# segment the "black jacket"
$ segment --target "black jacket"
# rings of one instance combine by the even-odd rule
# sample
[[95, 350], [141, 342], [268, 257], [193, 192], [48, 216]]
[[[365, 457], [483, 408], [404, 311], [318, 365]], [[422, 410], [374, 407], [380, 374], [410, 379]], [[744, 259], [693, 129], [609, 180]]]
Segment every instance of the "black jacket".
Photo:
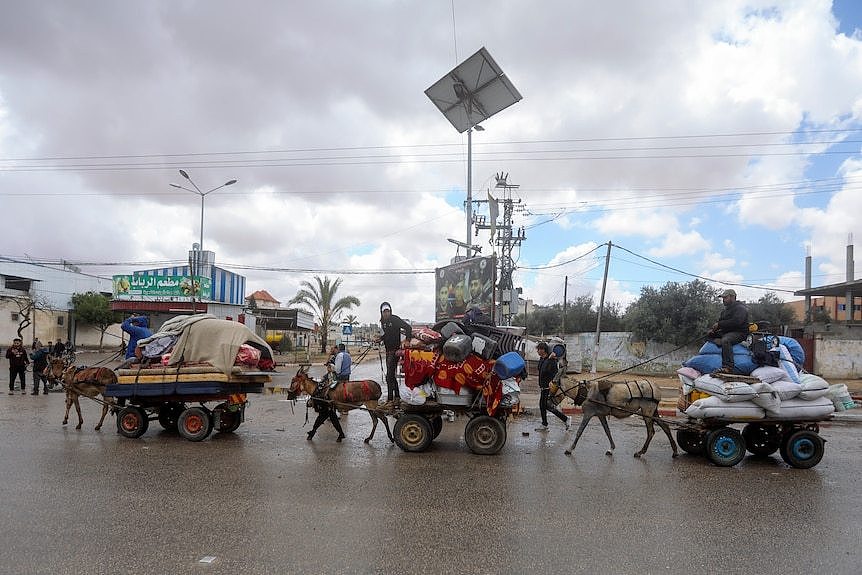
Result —
[[412, 336], [412, 330], [411, 326], [398, 316], [391, 313], [388, 320], [381, 319], [380, 323], [383, 331], [382, 340], [387, 351], [392, 351], [397, 350], [400, 346], [402, 329], [408, 341]]
[[539, 359], [538, 366], [538, 384], [541, 389], [547, 389], [557, 373], [558, 369], [557, 359], [549, 357]]
[[741, 301], [735, 301], [724, 308], [717, 323], [721, 334], [736, 332], [748, 333], [749, 316], [747, 308]]

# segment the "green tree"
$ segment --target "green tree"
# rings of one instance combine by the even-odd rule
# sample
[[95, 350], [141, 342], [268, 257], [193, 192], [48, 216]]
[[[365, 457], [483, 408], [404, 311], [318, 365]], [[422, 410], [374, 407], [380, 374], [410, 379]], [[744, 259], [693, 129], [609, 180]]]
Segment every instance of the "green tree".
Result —
[[749, 312], [749, 321], [761, 323], [765, 321], [769, 323], [772, 330], [795, 323], [797, 319], [793, 310], [788, 306], [773, 292], [768, 292], [754, 303], [747, 304]]
[[72, 296], [73, 314], [76, 320], [82, 323], [95, 326], [100, 331], [99, 350], [102, 351], [103, 340], [105, 331], [112, 325], [121, 321], [120, 314], [111, 310], [110, 305], [110, 298], [100, 293], [90, 291], [85, 293], [77, 293]]
[[829, 310], [824, 307], [812, 307], [811, 314], [811, 322], [816, 323], [831, 323], [832, 319]]
[[670, 282], [657, 289], [650, 286], [643, 287], [639, 299], [630, 305], [625, 314], [624, 321], [627, 330], [631, 331], [637, 339], [671, 343], [678, 346], [695, 340], [700, 336], [704, 336], [717, 319], [721, 311], [721, 305], [717, 300], [719, 291], [699, 279], [685, 284]]
[[321, 353], [326, 353], [328, 341], [328, 329], [334, 318], [338, 317], [340, 313], [360, 304], [359, 299], [354, 296], [345, 296], [336, 300], [336, 294], [342, 282], [341, 277], [332, 282], [326, 275], [322, 280], [319, 276], [314, 276], [314, 283], [307, 281], [300, 282], [301, 288], [289, 303], [304, 306], [314, 314], [321, 328]]
[[[562, 304], [556, 304], [549, 306], [535, 306], [534, 310], [527, 317], [529, 334], [537, 335], [562, 334], [563, 330], [567, 333], [591, 332], [595, 330], [598, 317], [597, 310], [593, 308], [594, 304], [592, 295], [583, 295], [567, 303], [565, 317], [565, 327], [562, 323]], [[605, 303], [602, 318], [602, 331], [618, 331], [623, 329], [623, 316], [620, 303]], [[524, 314], [519, 314], [513, 318], [512, 323], [518, 326], [524, 326]]]

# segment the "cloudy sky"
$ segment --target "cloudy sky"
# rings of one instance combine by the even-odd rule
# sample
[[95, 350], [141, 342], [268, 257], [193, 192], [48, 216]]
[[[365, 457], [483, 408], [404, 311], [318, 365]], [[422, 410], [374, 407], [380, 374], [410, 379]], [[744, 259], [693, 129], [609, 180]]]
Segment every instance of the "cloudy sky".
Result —
[[[843, 281], [847, 238], [862, 239], [862, 13], [854, 0], [536, 2], [428, 1], [301, 2], [0, 0], [0, 256], [78, 262], [84, 270], [106, 276], [162, 265], [180, 265], [200, 233], [200, 198], [169, 185], [186, 184], [177, 171], [184, 168], [204, 192], [234, 178], [238, 183], [206, 196], [204, 248], [216, 252], [217, 264], [247, 276], [249, 291], [265, 289], [286, 303], [313, 274], [343, 277], [343, 292], [360, 298], [359, 320], [375, 321], [380, 300], [391, 300], [396, 313], [422, 322], [434, 319], [433, 268], [450, 263], [456, 248], [446, 238], [465, 240], [466, 142], [424, 95], [424, 90], [484, 45], [524, 98], [485, 122], [473, 139], [473, 194], [484, 198], [501, 171], [517, 186], [515, 223], [528, 237], [516, 254], [515, 285], [538, 304], [561, 302], [566, 275], [570, 297], [592, 293], [598, 301], [607, 242], [613, 242], [607, 299], [626, 305], [647, 285], [690, 281], [694, 275], [737, 286], [744, 299], [758, 299], [768, 287], [787, 297], [802, 287], [805, 250], [814, 255], [814, 286]], [[490, 254], [487, 231], [473, 239]], [[414, 273], [382, 275], [380, 269]]]

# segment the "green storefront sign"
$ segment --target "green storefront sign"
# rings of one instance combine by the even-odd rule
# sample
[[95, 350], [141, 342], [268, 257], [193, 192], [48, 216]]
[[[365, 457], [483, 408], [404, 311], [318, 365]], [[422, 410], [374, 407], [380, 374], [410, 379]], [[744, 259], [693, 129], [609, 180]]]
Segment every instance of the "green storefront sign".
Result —
[[212, 300], [211, 278], [194, 275], [194, 282], [191, 276], [126, 275], [114, 275], [113, 280], [113, 296], [118, 299], [128, 299], [142, 297], [156, 297], [160, 298], [175, 297], [194, 297], [201, 300]]

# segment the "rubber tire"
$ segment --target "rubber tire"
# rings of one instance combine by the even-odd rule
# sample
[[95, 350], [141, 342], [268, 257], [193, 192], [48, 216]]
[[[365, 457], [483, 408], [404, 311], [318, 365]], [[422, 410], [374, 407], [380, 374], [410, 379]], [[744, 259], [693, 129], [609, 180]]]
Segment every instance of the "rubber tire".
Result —
[[466, 425], [464, 435], [467, 445], [473, 454], [486, 455], [492, 455], [498, 453], [506, 443], [507, 437], [505, 423], [498, 418], [486, 415], [479, 415], [470, 419]]
[[159, 407], [158, 418], [159, 423], [166, 431], [177, 431], [177, 424], [179, 416], [186, 407], [179, 403], [166, 403]]
[[691, 455], [700, 456], [704, 455], [706, 450], [706, 440], [707, 434], [703, 432], [684, 429], [678, 429], [676, 438], [680, 448]]
[[708, 433], [706, 445], [706, 455], [709, 460], [718, 466], [727, 467], [732, 467], [741, 461], [745, 456], [746, 451], [745, 440], [740, 432], [730, 427], [723, 427]]
[[132, 438], [137, 438], [144, 434], [148, 429], [149, 421], [148, 417], [144, 410], [136, 406], [126, 406], [117, 414], [117, 428], [119, 433], [125, 437]]
[[223, 408], [220, 414], [220, 426], [215, 430], [219, 433], [231, 433], [237, 430], [242, 422], [241, 412], [239, 410], [233, 411]]
[[776, 425], [766, 425], [755, 423], [749, 423], [743, 428], [742, 435], [745, 441], [746, 449], [755, 456], [764, 457], [768, 456], [779, 450], [782, 440], [781, 429]]
[[821, 460], [824, 454], [825, 448], [825, 441], [815, 432], [808, 430], [798, 430], [787, 435], [780, 445], [780, 453], [783, 460], [789, 465], [795, 468], [804, 469], [808, 469], [817, 465]]
[[409, 452], [421, 452], [427, 450], [433, 439], [433, 431], [431, 422], [425, 416], [414, 414], [405, 414], [398, 418], [394, 428], [394, 438], [397, 445], [403, 450]]
[[190, 441], [196, 442], [206, 439], [212, 431], [213, 427], [213, 420], [209, 411], [205, 408], [196, 406], [185, 409], [180, 415], [178, 419], [178, 431], [181, 436]]
[[433, 433], [433, 438], [438, 437], [442, 431], [443, 427], [443, 420], [442, 416], [438, 415], [431, 418], [430, 421]]

